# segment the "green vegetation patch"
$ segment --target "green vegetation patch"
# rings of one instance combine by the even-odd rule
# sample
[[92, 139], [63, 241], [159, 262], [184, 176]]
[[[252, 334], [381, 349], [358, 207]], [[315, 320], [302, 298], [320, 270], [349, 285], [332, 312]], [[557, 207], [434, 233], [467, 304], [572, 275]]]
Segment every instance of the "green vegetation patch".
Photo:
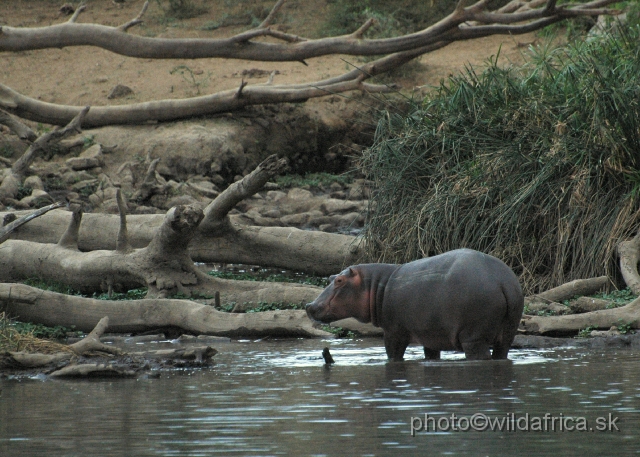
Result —
[[316, 276], [292, 272], [275, 273], [270, 269], [260, 269], [250, 272], [244, 271], [237, 272], [235, 271], [217, 271], [213, 270], [207, 273], [215, 277], [223, 279], [275, 282], [298, 283], [326, 287], [329, 283], [329, 279], [325, 277]]
[[636, 229], [640, 184], [640, 29], [631, 27], [618, 35], [595, 38], [562, 49], [536, 48], [526, 66], [502, 68], [494, 58], [481, 73], [469, 68], [464, 73], [450, 78], [407, 115], [385, 114], [378, 124], [374, 145], [362, 155], [361, 172], [375, 184], [365, 229], [369, 261], [404, 262], [462, 247], [472, 248], [500, 257], [518, 273], [527, 295], [575, 279], [606, 275], [613, 278], [617, 272], [615, 249], [617, 241], [631, 237]]

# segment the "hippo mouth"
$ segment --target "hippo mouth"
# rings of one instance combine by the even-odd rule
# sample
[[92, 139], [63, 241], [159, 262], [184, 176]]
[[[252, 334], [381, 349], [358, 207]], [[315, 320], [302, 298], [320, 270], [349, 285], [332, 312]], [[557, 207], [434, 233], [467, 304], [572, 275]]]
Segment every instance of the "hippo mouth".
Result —
[[[329, 316], [325, 315], [321, 316], [317, 315], [318, 309], [316, 304], [312, 302], [305, 305], [306, 314], [313, 323], [318, 324], [325, 324], [335, 321]], [[314, 309], [314, 305], [316, 306]]]

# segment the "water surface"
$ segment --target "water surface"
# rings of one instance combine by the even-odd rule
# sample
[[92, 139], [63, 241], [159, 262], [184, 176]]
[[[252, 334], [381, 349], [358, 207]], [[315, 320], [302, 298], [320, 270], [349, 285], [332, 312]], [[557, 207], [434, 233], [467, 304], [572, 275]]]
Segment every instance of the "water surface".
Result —
[[[201, 370], [178, 370], [162, 374], [159, 379], [73, 381], [36, 379], [0, 380], [0, 456], [173, 456], [237, 455], [258, 456], [283, 455], [529, 455], [635, 455], [640, 453], [640, 352], [632, 350], [587, 351], [580, 349], [539, 350], [512, 350], [509, 361], [465, 362], [462, 354], [445, 353], [443, 362], [425, 362], [420, 347], [410, 347], [404, 363], [387, 363], [381, 339], [327, 341], [292, 339], [217, 343], [216, 364]], [[483, 420], [502, 421], [502, 431], [473, 431], [471, 417], [481, 429]], [[320, 351], [328, 345], [337, 364], [325, 368]], [[567, 427], [587, 424], [592, 431], [560, 430], [562, 420]], [[526, 431], [537, 423], [539, 429], [546, 415], [546, 431]], [[597, 431], [604, 419], [605, 431]]]

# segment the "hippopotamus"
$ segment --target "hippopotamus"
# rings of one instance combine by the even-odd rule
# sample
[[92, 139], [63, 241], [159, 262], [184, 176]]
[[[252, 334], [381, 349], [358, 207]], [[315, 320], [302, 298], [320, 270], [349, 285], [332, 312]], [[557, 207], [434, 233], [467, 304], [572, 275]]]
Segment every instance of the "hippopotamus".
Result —
[[339, 274], [330, 277], [331, 282], [312, 303], [306, 304], [306, 312], [312, 320], [328, 323], [350, 317], [364, 323], [370, 322], [384, 331], [384, 343], [388, 358], [393, 361], [401, 361], [410, 342], [422, 344], [426, 359], [440, 359], [440, 350], [463, 350], [467, 359], [506, 359], [517, 330], [524, 306], [522, 289], [514, 272], [503, 262], [495, 257], [470, 249], [459, 249], [404, 264], [361, 264], [348, 267]]

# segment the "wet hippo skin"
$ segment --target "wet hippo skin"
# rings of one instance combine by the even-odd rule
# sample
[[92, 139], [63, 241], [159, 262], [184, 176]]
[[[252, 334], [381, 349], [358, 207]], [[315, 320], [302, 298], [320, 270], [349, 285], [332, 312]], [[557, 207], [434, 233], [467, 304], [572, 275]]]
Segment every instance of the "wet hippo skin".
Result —
[[328, 323], [352, 316], [362, 322], [370, 322], [383, 329], [386, 352], [390, 360], [401, 360], [410, 341], [423, 345], [426, 359], [438, 359], [442, 350], [463, 350], [467, 359], [505, 359], [517, 331], [524, 304], [522, 289], [514, 272], [498, 258], [469, 249], [460, 249], [405, 264], [364, 264], [351, 266], [332, 278], [331, 282], [315, 301], [306, 305], [307, 314], [313, 320]]

